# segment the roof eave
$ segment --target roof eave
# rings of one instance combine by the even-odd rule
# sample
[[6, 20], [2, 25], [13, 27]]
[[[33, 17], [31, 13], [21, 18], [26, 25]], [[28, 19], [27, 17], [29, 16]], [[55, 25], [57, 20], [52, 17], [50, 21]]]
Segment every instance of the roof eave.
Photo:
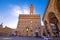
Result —
[[42, 20], [44, 20], [44, 18], [45, 14], [50, 2], [50, 0], [48, 0], [48, 1], [45, 12], [44, 13]]

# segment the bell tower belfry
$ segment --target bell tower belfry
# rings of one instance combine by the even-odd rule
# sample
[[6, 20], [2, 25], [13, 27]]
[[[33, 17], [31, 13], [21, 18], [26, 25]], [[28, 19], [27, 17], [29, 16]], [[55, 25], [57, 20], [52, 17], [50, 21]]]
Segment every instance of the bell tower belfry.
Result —
[[32, 15], [34, 10], [34, 8], [32, 4], [30, 6], [30, 15]]

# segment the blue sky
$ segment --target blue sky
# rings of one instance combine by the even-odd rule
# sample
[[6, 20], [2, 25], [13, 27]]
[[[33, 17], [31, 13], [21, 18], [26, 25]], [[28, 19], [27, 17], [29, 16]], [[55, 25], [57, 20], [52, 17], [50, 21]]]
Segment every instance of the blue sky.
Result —
[[11, 28], [16, 28], [17, 27], [18, 17], [19, 14], [30, 14], [29, 11], [30, 4], [33, 4], [34, 8], [34, 13], [36, 14], [40, 14], [41, 18], [43, 17], [44, 11], [45, 11], [48, 0], [0, 0], [0, 25], [3, 21], [3, 25], [6, 26], [10, 27]]

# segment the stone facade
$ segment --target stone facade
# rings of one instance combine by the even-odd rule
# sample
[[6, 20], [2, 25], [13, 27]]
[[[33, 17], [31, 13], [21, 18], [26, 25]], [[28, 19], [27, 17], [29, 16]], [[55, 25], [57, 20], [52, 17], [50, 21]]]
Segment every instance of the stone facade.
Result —
[[[43, 17], [44, 27], [45, 31], [44, 29], [46, 36], [53, 37], [58, 37], [60, 30], [60, 25], [59, 27], [60, 23], [60, 11], [59, 13], [60, 9], [59, 11], [60, 7], [59, 5], [60, 1], [60, 0], [48, 0], [48, 3]], [[54, 25], [54, 26], [53, 27], [53, 25]], [[55, 29], [54, 30], [54, 28], [55, 28]]]
[[11, 35], [14, 29], [12, 29], [6, 26], [7, 27], [3, 28], [3, 24], [1, 24], [0, 27], [0, 36], [7, 36]]
[[39, 37], [40, 35], [40, 30], [41, 24], [40, 19], [40, 15], [36, 14], [33, 14], [33, 5], [31, 3], [30, 8], [30, 14], [26, 15], [22, 14], [24, 15], [21, 14], [19, 15], [17, 27], [18, 35], [23, 36], [30, 36], [30, 37], [38, 35]]

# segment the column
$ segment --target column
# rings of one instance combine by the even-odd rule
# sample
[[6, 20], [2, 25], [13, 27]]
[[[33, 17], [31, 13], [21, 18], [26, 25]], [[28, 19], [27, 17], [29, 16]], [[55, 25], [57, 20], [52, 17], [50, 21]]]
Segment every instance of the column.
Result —
[[47, 21], [49, 29], [51, 36], [52, 37], [54, 37], [54, 34], [50, 23], [48, 22], [50, 21]]
[[60, 22], [58, 22], [57, 25], [60, 31]]
[[45, 22], [44, 23], [44, 30], [47, 37], [48, 35], [48, 34]]
[[60, 22], [58, 22], [57, 25], [59, 29], [59, 37], [60, 35]]

